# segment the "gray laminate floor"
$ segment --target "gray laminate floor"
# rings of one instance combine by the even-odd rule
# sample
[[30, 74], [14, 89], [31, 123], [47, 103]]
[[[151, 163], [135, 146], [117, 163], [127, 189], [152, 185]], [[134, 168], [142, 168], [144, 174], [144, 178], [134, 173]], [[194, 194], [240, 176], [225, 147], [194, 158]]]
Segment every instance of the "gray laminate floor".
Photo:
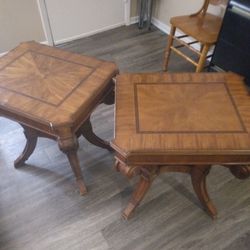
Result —
[[[193, 192], [189, 176], [182, 174], [168, 174], [160, 176], [154, 183], [150, 191], [132, 219], [128, 221], [121, 220], [120, 214], [131, 194], [134, 181], [129, 182], [120, 174], [113, 170], [113, 155], [105, 150], [96, 147], [81, 138], [80, 143], [79, 156], [89, 193], [85, 197], [80, 197], [74, 184], [74, 178], [67, 159], [59, 150], [55, 142], [45, 139], [40, 139], [36, 150], [27, 162], [27, 166], [17, 170], [13, 168], [13, 161], [23, 149], [25, 141], [20, 126], [1, 117], [0, 122], [0, 250], [69, 250], [126, 250], [190, 249], [194, 250], [207, 249], [245, 250], [250, 248], [250, 180], [241, 181], [235, 178], [224, 168], [217, 166], [213, 168], [208, 178], [208, 184], [209, 192], [219, 211], [218, 219], [212, 221], [202, 209]], [[121, 72], [152, 71], [160, 71], [163, 52], [166, 41], [166, 36], [154, 28], [149, 33], [145, 30], [138, 30], [135, 25], [123, 27], [59, 46], [68, 50], [114, 61], [119, 65]], [[111, 140], [113, 135], [113, 106], [102, 105], [93, 113], [92, 120], [96, 133], [102, 137]], [[170, 71], [191, 71], [191, 67], [177, 57], [172, 56]]]

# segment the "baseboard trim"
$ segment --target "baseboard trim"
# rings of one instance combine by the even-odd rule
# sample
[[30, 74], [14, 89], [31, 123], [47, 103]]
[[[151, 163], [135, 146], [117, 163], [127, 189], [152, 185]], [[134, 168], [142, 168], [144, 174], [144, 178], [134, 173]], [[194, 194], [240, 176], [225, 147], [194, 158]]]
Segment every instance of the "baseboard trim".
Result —
[[8, 53], [8, 51], [6, 52], [0, 53], [0, 57], [1, 57]]
[[170, 26], [164, 23], [158, 19], [153, 17], [152, 20], [152, 24], [158, 28], [158, 29], [167, 34], [171, 33], [170, 32]]
[[125, 25], [125, 22], [120, 22], [122, 23], [119, 23], [112, 25], [104, 27], [99, 29], [84, 33], [70, 37], [65, 38], [63, 39], [57, 40], [55, 41], [55, 45], [59, 45], [60, 44], [69, 42], [86, 37], [88, 37], [92, 35], [98, 34], [98, 33], [114, 29], [115, 28], [120, 27]]
[[[83, 33], [75, 36], [69, 37], [55, 41], [55, 45], [57, 45], [75, 40], [86, 37], [102, 32], [116, 28], [125, 25], [125, 22], [121, 22], [113, 25], [107, 26], [103, 28], [89, 32]], [[49, 42], [47, 41], [43, 41], [39, 43], [46, 45], [49, 45]], [[9, 52], [7, 50], [6, 52], [0, 53], [0, 57], [3, 56]]]
[[[86, 37], [96, 34], [119, 27], [125, 25], [125, 22], [120, 22], [122, 23], [119, 23], [101, 28], [93, 31], [80, 34], [75, 36], [69, 37], [55, 41], [55, 45], [58, 45], [64, 43], [71, 42], [71, 41]], [[158, 19], [154, 17], [152, 19], [152, 24], [158, 28], [158, 29], [167, 34], [171, 33], [170, 32], [170, 26], [164, 23]], [[130, 18], [130, 25], [137, 23], [139, 19], [139, 16], [135, 16]], [[49, 45], [48, 41], [42, 41], [41, 44]], [[9, 51], [0, 53], [0, 57], [5, 55]], [[199, 45], [195, 44], [196, 45], [193, 45], [194, 48], [199, 49]], [[182, 35], [180, 34], [182, 33], [177, 31], [177, 35]], [[186, 41], [190, 42], [192, 40], [188, 39]]]
[[[43, 41], [38, 43], [41, 43], [39, 44], [49, 45], [48, 41]], [[7, 54], [9, 51], [4, 52], [0, 53], [0, 57], [1, 57]]]
[[130, 20], [130, 25], [137, 23], [138, 23], [139, 19], [139, 16], [133, 16], [135, 17], [131, 17]]
[[49, 45], [49, 42], [47, 41], [43, 41], [41, 42], [40, 43], [40, 44], [47, 45]]
[[[170, 26], [160, 21], [159, 19], [152, 17], [152, 24], [158, 28], [158, 29], [167, 34], [171, 33], [170, 32]], [[133, 24], [138, 23], [139, 19], [139, 16], [133, 16], [135, 17], [131, 17], [130, 20], [130, 24]]]

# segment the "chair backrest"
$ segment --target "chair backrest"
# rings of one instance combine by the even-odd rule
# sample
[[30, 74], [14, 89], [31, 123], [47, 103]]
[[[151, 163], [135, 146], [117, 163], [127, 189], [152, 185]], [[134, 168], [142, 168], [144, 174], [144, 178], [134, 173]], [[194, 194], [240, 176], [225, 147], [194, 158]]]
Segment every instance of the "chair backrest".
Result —
[[226, 5], [228, 1], [229, 0], [204, 0], [204, 2], [200, 10], [197, 12], [191, 15], [191, 16], [200, 15], [204, 16], [206, 13], [210, 4], [213, 5]]

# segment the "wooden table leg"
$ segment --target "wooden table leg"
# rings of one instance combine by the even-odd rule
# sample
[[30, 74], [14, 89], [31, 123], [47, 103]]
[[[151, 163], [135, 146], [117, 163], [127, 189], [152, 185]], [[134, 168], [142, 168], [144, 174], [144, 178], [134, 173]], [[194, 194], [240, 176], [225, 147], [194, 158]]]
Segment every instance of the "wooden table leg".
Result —
[[241, 179], [245, 179], [249, 177], [250, 177], [250, 166], [230, 166], [229, 168], [231, 172], [236, 178]]
[[166, 172], [175, 172], [188, 173], [190, 174], [194, 190], [199, 199], [201, 203], [207, 211], [209, 215], [214, 219], [217, 215], [217, 209], [213, 204], [208, 194], [206, 186], [206, 177], [212, 167], [207, 165], [191, 166], [190, 165], [184, 166], [152, 166], [147, 168], [145, 167], [138, 167], [138, 166], [134, 168], [130, 167], [125, 164], [121, 163], [120, 161], [116, 161], [116, 169], [121, 172], [126, 176], [130, 178], [134, 176], [139, 170], [140, 179], [133, 193], [128, 205], [123, 211], [122, 215], [125, 219], [129, 219], [136, 208], [140, 203], [149, 189], [155, 177], [160, 174]]
[[193, 166], [190, 175], [191, 173], [191, 178], [194, 190], [196, 193], [200, 201], [211, 217], [214, 218], [217, 216], [217, 212], [216, 208], [213, 204], [208, 194], [206, 186], [206, 177], [208, 174], [210, 170], [211, 166]]
[[15, 168], [18, 168], [24, 165], [26, 160], [28, 160], [28, 159], [33, 152], [35, 148], [37, 143], [38, 135], [36, 131], [35, 130], [20, 124], [23, 128], [24, 130], [24, 134], [26, 138], [26, 144], [24, 149], [20, 156], [14, 161], [14, 164]]
[[90, 118], [88, 118], [85, 122], [80, 128], [77, 133], [79, 133], [83, 135], [88, 141], [96, 146], [107, 149], [107, 150], [112, 151], [114, 150], [110, 147], [110, 144], [96, 135], [93, 131], [92, 125], [90, 121]]
[[115, 91], [114, 93], [115, 80], [113, 79], [111, 79], [111, 84], [109, 85], [111, 85], [110, 89], [108, 93], [104, 98], [102, 102], [107, 105], [111, 105], [114, 104], [115, 100]]
[[87, 193], [87, 191], [86, 187], [84, 183], [83, 177], [82, 175], [78, 157], [77, 158], [78, 143], [77, 139], [75, 135], [71, 133], [67, 134], [68, 131], [65, 128], [64, 135], [58, 138], [58, 142], [60, 150], [64, 152], [67, 156], [70, 163], [70, 165], [74, 173], [76, 180], [76, 182], [79, 188], [80, 194], [83, 195]]
[[139, 169], [141, 170], [140, 179], [138, 183], [127, 206], [124, 210], [122, 214], [123, 218], [128, 219], [129, 219], [136, 208], [140, 203], [149, 189], [156, 175], [156, 168], [154, 168], [148, 169], [144, 168]]

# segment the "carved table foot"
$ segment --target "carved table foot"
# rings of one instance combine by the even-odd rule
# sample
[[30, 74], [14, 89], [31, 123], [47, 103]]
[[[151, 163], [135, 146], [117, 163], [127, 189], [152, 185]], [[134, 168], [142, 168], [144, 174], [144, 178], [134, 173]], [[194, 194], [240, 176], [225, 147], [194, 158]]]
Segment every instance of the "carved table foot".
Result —
[[237, 178], [241, 179], [245, 179], [249, 177], [250, 177], [250, 166], [230, 166], [229, 168], [232, 174]]
[[67, 134], [68, 131], [65, 129], [64, 134], [63, 136], [58, 138], [58, 141], [59, 147], [67, 156], [70, 163], [70, 165], [74, 173], [76, 180], [76, 182], [79, 188], [80, 194], [83, 195], [87, 193], [87, 191], [86, 187], [84, 183], [83, 177], [82, 175], [78, 157], [77, 156], [78, 142], [76, 137], [72, 134]]
[[77, 183], [79, 189], [80, 195], [83, 195], [87, 193], [87, 189], [84, 183], [84, 182], [81, 171], [79, 161], [77, 155], [77, 150], [70, 150], [66, 152], [65, 152], [67, 156], [76, 179], [76, 183]]
[[133, 193], [128, 205], [127, 206], [124, 210], [122, 214], [122, 217], [125, 219], [129, 219], [136, 208], [140, 203], [149, 189], [156, 175], [156, 168], [149, 169], [143, 168], [139, 169], [141, 170], [140, 179]]
[[23, 125], [20, 126], [22, 126], [24, 130], [24, 134], [26, 138], [26, 144], [24, 149], [20, 156], [14, 161], [14, 164], [15, 168], [18, 168], [24, 165], [26, 160], [28, 160], [28, 159], [33, 152], [36, 146], [37, 142], [38, 136], [36, 131], [30, 128]]
[[213, 218], [217, 217], [217, 212], [216, 208], [213, 204], [208, 194], [206, 187], [206, 177], [210, 170], [211, 166], [204, 165], [194, 166], [187, 165], [185, 166], [151, 166], [147, 167], [133, 166], [129, 166], [124, 163], [116, 158], [115, 168], [123, 174], [129, 178], [131, 178], [136, 175], [140, 174], [140, 179], [133, 193], [128, 205], [124, 210], [122, 214], [123, 218], [129, 219], [136, 208], [140, 203], [149, 189], [153, 181], [156, 176], [162, 173], [168, 172], [172, 172], [189, 173], [191, 177], [193, 188], [201, 203], [207, 211], [209, 215]]
[[201, 203], [207, 211], [209, 215], [213, 218], [216, 218], [217, 214], [217, 210], [215, 206], [213, 204], [208, 194], [206, 187], [206, 177], [208, 174], [210, 170], [211, 166], [193, 166], [190, 175], [191, 173], [191, 178], [194, 190], [196, 193]]
[[90, 118], [88, 118], [85, 122], [80, 128], [77, 132], [77, 134], [82, 134], [86, 139], [87, 140], [94, 145], [99, 147], [104, 148], [110, 151], [114, 151], [113, 150], [108, 142], [103, 140], [94, 133], [93, 130], [92, 125], [90, 121]]

